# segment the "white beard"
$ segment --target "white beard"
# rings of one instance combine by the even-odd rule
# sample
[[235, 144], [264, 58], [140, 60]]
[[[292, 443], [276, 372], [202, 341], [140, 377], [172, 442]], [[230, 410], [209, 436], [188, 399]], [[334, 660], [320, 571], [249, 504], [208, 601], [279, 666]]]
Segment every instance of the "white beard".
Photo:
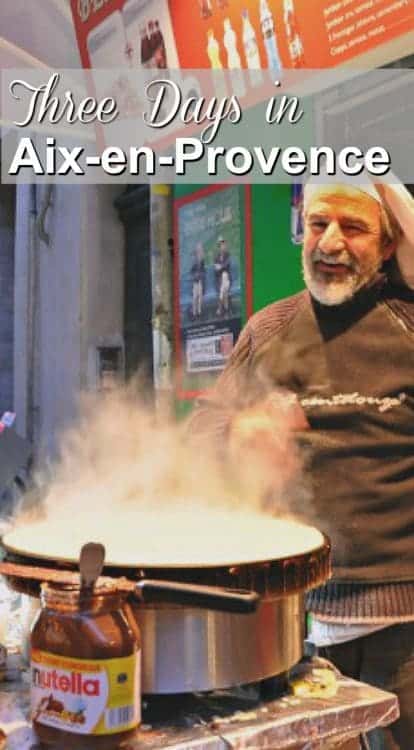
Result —
[[381, 266], [383, 260], [379, 260], [376, 266], [363, 274], [351, 270], [348, 276], [343, 280], [332, 280], [327, 282], [320, 281], [315, 278], [313, 266], [311, 260], [302, 258], [302, 267], [303, 275], [306, 286], [313, 297], [323, 305], [332, 306], [340, 305], [352, 298], [358, 290], [368, 283], [375, 275]]
[[356, 292], [360, 288], [359, 279], [355, 276], [350, 274], [346, 280], [342, 281], [333, 281], [326, 283], [316, 280], [313, 275], [307, 267], [303, 264], [303, 274], [305, 283], [312, 296], [321, 304], [333, 306], [339, 305], [352, 298]]

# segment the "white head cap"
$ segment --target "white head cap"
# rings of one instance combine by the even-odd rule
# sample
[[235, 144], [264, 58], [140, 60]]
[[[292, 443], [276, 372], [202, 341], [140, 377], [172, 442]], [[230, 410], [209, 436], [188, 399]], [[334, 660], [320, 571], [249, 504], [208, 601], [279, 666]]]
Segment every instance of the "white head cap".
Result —
[[382, 198], [369, 176], [367, 172], [363, 172], [360, 176], [349, 176], [342, 174], [342, 176], [322, 174], [319, 176], [314, 176], [309, 179], [305, 185], [304, 190], [304, 207], [306, 211], [307, 204], [314, 194], [325, 188], [336, 188], [350, 187], [361, 191], [369, 195], [382, 205], [383, 203]]

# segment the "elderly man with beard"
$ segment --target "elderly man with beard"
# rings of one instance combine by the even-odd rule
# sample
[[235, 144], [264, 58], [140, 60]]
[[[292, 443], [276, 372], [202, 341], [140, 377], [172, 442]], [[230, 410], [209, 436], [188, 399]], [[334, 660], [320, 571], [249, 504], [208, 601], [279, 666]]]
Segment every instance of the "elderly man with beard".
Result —
[[312, 617], [311, 640], [346, 674], [398, 694], [402, 718], [388, 729], [372, 733], [372, 750], [412, 750], [414, 738], [414, 294], [404, 280], [394, 252], [401, 248], [403, 263], [407, 260], [407, 241], [414, 225], [413, 201], [403, 186], [393, 191], [391, 186], [332, 184], [307, 184], [304, 199], [303, 273], [307, 288], [299, 294], [274, 303], [254, 315], [244, 328], [229, 363], [212, 392], [202, 401], [191, 420], [192, 430], [223, 442], [225, 438], [236, 467], [250, 462], [256, 452], [271, 473], [281, 468], [278, 403], [296, 401], [296, 418], [291, 419], [299, 444], [305, 446], [306, 470], [312, 486], [312, 501], [303, 507], [303, 518], [329, 533], [333, 544], [334, 574], [332, 581], [308, 595], [308, 609]]

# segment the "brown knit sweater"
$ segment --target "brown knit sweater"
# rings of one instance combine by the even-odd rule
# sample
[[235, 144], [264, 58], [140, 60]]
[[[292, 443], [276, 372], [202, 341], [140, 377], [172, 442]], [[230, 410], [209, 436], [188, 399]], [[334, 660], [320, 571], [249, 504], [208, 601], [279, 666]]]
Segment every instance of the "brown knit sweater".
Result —
[[222, 443], [235, 411], [263, 397], [262, 384], [285, 388], [295, 393], [305, 411], [311, 430], [299, 437], [309, 454], [308, 471], [313, 484], [313, 503], [305, 519], [328, 533], [332, 540], [334, 553], [334, 579], [308, 596], [308, 609], [323, 619], [368, 623], [414, 620], [414, 292], [391, 284], [381, 274], [370, 287], [357, 294], [352, 301], [336, 307], [325, 307], [315, 302], [306, 291], [268, 306], [250, 319], [242, 332], [229, 362], [212, 392], [202, 399], [191, 420], [191, 430]]

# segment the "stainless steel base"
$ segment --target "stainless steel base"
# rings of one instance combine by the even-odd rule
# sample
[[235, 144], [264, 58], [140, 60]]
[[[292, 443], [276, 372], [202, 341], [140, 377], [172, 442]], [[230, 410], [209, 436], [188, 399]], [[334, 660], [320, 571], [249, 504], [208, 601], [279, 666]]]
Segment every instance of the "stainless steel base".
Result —
[[214, 690], [259, 681], [284, 672], [300, 660], [303, 654], [304, 624], [304, 597], [301, 593], [280, 598], [263, 600], [257, 612], [250, 615], [237, 615], [205, 610], [165, 606], [133, 606], [132, 609], [141, 629], [143, 662], [143, 684], [142, 689], [144, 694], [167, 694]]

